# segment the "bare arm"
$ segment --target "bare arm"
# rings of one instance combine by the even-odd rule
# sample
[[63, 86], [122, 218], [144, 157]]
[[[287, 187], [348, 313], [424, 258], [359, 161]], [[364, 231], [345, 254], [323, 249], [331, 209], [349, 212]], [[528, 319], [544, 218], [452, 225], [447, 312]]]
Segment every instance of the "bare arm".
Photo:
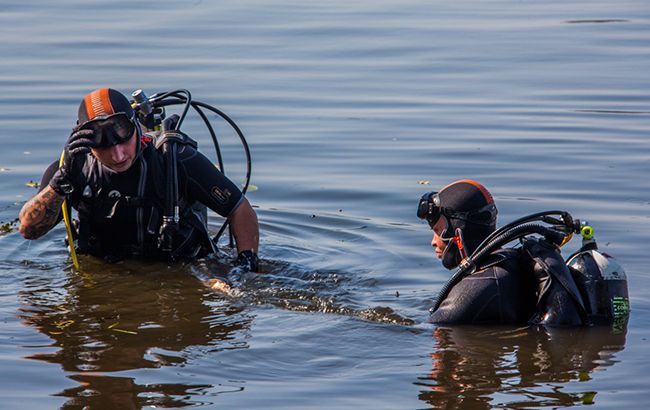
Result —
[[58, 194], [49, 186], [46, 187], [25, 204], [21, 210], [19, 215], [20, 223], [19, 231], [25, 239], [37, 239], [45, 234], [58, 222], [62, 204], [65, 197]]
[[235, 238], [238, 252], [249, 250], [251, 250], [257, 254], [259, 243], [259, 228], [256, 214], [252, 207], [245, 197], [242, 202], [235, 210], [231, 216], [230, 224]]

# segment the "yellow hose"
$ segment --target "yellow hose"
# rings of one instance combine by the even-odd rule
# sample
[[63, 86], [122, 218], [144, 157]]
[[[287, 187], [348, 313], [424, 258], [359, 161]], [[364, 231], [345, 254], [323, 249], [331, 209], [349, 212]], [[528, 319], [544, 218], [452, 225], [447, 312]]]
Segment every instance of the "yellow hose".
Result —
[[[80, 270], [80, 267], [75, 248], [73, 239], [71, 223], [69, 214], [68, 209], [67, 196], [63, 202], [62, 207], [63, 217], [67, 235], [68, 242], [70, 253], [72, 259], [73, 265], [76, 270]], [[60, 168], [63, 164], [65, 151], [63, 151], [60, 158], [59, 164]]]

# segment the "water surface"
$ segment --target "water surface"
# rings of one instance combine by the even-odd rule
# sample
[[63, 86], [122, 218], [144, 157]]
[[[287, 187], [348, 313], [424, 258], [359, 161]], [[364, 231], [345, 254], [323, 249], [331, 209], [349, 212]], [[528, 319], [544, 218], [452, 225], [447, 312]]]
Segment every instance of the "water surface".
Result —
[[[648, 2], [511, 1], [479, 2], [372, 1], [323, 3], [246, 1], [228, 5], [204, 1], [115, 2], [99, 5], [77, 0], [22, 2], [7, 0], [0, 11], [0, 143], [0, 220], [9, 231], [1, 235], [0, 362], [5, 381], [0, 391], [3, 408], [122, 408], [195, 406], [249, 408], [559, 408], [585, 404], [606, 408], [643, 408], [647, 386], [650, 277], [647, 272], [650, 201], [648, 123], [650, 116], [650, 24]], [[240, 293], [229, 298], [209, 291], [201, 282], [215, 272], [228, 272], [231, 253], [224, 242], [220, 257], [181, 267], [133, 262], [110, 265], [84, 258], [84, 275], [71, 273], [61, 225], [40, 240], [27, 243], [14, 229], [20, 207], [36, 190], [25, 183], [39, 180], [43, 169], [55, 158], [74, 123], [78, 102], [88, 91], [106, 85], [128, 93], [140, 87], [150, 93], [179, 88], [190, 89], [196, 99], [218, 106], [236, 120], [248, 138], [254, 155], [252, 183], [259, 188], [248, 195], [259, 214], [264, 275], [236, 275]], [[539, 210], [564, 209], [594, 224], [601, 248], [616, 256], [628, 272], [633, 312], [627, 329], [536, 330], [508, 328], [441, 328], [423, 324], [437, 292], [449, 276], [431, 252], [429, 228], [414, 217], [419, 195], [461, 178], [477, 178], [494, 193], [502, 223]], [[227, 174], [240, 184], [245, 170], [235, 135], [221, 122]], [[187, 119], [187, 130], [213, 159], [208, 135], [197, 120]], [[216, 232], [222, 220], [212, 214], [210, 225]]]

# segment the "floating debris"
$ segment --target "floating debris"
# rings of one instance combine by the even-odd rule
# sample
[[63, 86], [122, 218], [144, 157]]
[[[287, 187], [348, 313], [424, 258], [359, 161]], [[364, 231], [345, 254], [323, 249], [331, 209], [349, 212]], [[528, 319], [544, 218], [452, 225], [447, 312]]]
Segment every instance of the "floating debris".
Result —
[[27, 187], [34, 188], [39, 188], [40, 184], [41, 183], [31, 180], [25, 184]]
[[69, 320], [62, 320], [55, 323], [54, 322], [55, 327], [56, 327], [61, 330], [64, 330], [71, 325], [75, 323], [75, 321], [73, 320], [67, 319]]
[[13, 232], [17, 225], [19, 221], [19, 219], [17, 218], [13, 220], [8, 222], [0, 222], [0, 235], [4, 235]]
[[116, 327], [119, 323], [120, 322], [116, 322], [108, 326], [108, 330], [109, 329], [113, 331], [128, 334], [136, 335], [138, 334], [137, 332], [121, 329]]
[[424, 185], [430, 185], [431, 183], [430, 181], [426, 180], [421, 180], [417, 182], [419, 183], [417, 184]]
[[117, 328], [113, 328], [110, 330], [117, 332], [129, 334], [135, 335], [139, 334], [136, 332], [130, 331], [122, 329]]

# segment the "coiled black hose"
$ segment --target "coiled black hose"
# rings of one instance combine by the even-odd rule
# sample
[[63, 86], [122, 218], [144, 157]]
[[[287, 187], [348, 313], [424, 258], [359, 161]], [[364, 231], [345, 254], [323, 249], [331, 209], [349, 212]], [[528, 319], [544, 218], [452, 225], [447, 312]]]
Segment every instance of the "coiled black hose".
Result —
[[[522, 224], [537, 221], [541, 221], [546, 223], [555, 225], [559, 229], [563, 229], [568, 232], [573, 229], [574, 221], [572, 217], [568, 212], [559, 210], [553, 210], [549, 211], [544, 211], [528, 215], [515, 220], [505, 225], [493, 232], [486, 238], [483, 241], [476, 249], [473, 254], [475, 254], [486, 245], [494, 238], [500, 235], [504, 232]], [[553, 216], [559, 216], [561, 220], [551, 217]]]
[[[187, 113], [190, 106], [194, 109], [204, 122], [210, 134], [215, 149], [218, 162], [221, 172], [225, 174], [225, 170], [221, 151], [217, 137], [215, 132], [203, 110], [207, 110], [219, 116], [231, 126], [238, 136], [242, 145], [246, 159], [246, 172], [245, 179], [242, 191], [245, 194], [249, 186], [252, 170], [252, 162], [250, 149], [242, 131], [238, 126], [230, 117], [220, 110], [215, 107], [199, 101], [192, 101], [190, 92], [185, 90], [178, 90], [152, 96], [150, 100], [156, 107], [161, 107], [185, 104], [181, 118], [176, 128], [180, 128], [180, 123]], [[225, 220], [217, 233], [213, 238], [213, 242], [217, 241], [223, 233], [228, 225], [229, 221]], [[230, 245], [234, 246], [231, 234], [230, 236]]]

